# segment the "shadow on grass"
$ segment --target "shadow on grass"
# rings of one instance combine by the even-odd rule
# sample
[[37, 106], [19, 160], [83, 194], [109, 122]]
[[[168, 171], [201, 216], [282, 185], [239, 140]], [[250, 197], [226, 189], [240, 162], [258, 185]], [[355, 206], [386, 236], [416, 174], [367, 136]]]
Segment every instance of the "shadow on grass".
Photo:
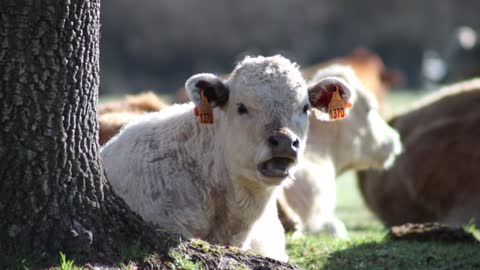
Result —
[[386, 240], [382, 242], [371, 242], [353, 246], [330, 253], [322, 269], [408, 269], [480, 269], [480, 245], [473, 243], [446, 243], [436, 242], [394, 241]]

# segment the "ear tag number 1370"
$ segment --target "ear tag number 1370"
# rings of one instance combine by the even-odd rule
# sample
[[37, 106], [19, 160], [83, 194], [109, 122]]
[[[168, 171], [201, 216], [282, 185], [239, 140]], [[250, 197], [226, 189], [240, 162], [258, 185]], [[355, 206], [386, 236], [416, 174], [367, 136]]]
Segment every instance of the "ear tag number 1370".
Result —
[[335, 90], [332, 95], [332, 97], [328, 105], [328, 112], [331, 120], [341, 119], [346, 117], [345, 107], [346, 108], [347, 107], [344, 101], [340, 96], [339, 86], [335, 86]]

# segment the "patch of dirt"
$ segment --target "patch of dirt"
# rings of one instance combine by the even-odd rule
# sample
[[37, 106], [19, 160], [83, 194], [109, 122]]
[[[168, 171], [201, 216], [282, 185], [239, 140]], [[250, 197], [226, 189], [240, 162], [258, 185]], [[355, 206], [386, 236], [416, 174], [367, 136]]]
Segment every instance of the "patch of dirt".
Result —
[[401, 240], [424, 241], [458, 242], [469, 243], [480, 243], [474, 236], [474, 235], [464, 230], [462, 227], [445, 225], [446, 224], [434, 223], [420, 223], [418, 224], [408, 223], [403, 225], [397, 226], [392, 226], [387, 236], [390, 240]]

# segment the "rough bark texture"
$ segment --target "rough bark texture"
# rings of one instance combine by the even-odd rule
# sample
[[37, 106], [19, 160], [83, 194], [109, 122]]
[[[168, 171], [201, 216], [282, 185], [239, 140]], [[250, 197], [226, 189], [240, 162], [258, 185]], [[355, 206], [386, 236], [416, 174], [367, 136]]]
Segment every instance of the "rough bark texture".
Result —
[[[184, 255], [198, 253], [198, 247], [188, 242], [178, 246], [178, 235], [159, 231], [145, 224], [138, 215], [134, 214], [118, 196], [114, 194], [106, 180], [99, 157], [98, 132], [96, 112], [99, 78], [99, 0], [56, 1], [52, 0], [2, 0], [0, 4], [0, 226], [0, 257], [34, 258], [43, 263], [58, 261], [58, 252], [62, 251], [78, 262], [111, 262], [117, 259], [123, 248], [139, 242], [143, 249], [158, 252], [161, 261], [169, 260], [168, 250], [173, 247]], [[276, 262], [260, 257], [241, 255], [233, 261], [248, 261], [249, 267], [267, 265], [275, 269]], [[206, 265], [212, 265], [222, 258], [214, 254], [207, 259]]]
[[102, 258], [117, 253], [123, 244], [142, 240], [143, 234], [154, 234], [153, 230], [146, 229], [139, 217], [133, 214], [119, 198], [113, 194], [105, 178], [98, 153], [96, 107], [99, 78], [98, 48], [99, 28], [99, 1], [25, 1], [11, 0], [0, 3], [0, 178], [0, 254], [11, 256], [30, 256], [38, 257], [52, 255], [58, 258], [58, 250], [75, 257]]

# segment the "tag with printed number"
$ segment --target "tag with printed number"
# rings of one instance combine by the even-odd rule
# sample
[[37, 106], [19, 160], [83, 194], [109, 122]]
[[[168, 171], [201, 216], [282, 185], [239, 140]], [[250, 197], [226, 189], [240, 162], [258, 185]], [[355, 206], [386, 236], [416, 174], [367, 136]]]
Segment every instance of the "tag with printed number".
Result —
[[203, 92], [205, 90], [201, 89], [200, 91], [201, 101], [199, 105], [195, 107], [194, 111], [195, 115], [199, 117], [200, 119], [200, 123], [205, 124], [213, 124], [213, 114], [212, 109], [209, 103]]
[[346, 104], [344, 100], [342, 99], [340, 95], [340, 91], [338, 86], [335, 86], [335, 92], [333, 92], [332, 97], [328, 105], [328, 112], [331, 120], [341, 119], [346, 117], [346, 113], [345, 108], [349, 107], [352, 105], [349, 103]]

